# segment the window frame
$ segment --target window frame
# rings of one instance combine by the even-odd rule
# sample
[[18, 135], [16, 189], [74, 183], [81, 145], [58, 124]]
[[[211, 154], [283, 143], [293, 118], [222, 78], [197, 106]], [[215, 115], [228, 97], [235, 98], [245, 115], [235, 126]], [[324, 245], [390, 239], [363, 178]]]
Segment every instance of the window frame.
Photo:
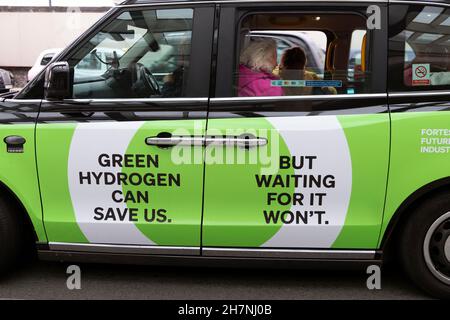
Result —
[[[197, 70], [194, 72], [189, 72], [186, 91], [188, 94], [183, 97], [173, 98], [165, 98], [157, 97], [144, 99], [169, 100], [178, 99], [209, 98], [210, 88], [212, 53], [213, 39], [212, 35], [214, 31], [213, 26], [209, 21], [211, 18], [208, 13], [211, 9], [216, 10], [215, 5], [211, 3], [197, 3], [182, 2], [173, 4], [161, 3], [156, 3], [143, 5], [127, 6], [120, 6], [114, 7], [100, 19], [89, 29], [79, 37], [70, 45], [54, 58], [53, 62], [68, 61], [72, 55], [76, 54], [93, 36], [102, 30], [111, 23], [124, 12], [153, 10], [178, 9], [188, 8], [194, 10], [191, 45], [191, 53], [190, 70]], [[16, 98], [25, 100], [30, 99], [44, 99], [44, 91], [43, 87], [46, 67], [21, 91]], [[131, 100], [136, 98], [114, 98], [100, 99], [94, 98], [86, 100], [93, 102], [96, 100]], [[210, 30], [203, 31], [201, 27], [205, 25], [211, 24]], [[79, 100], [85, 100], [83, 99], [66, 99], [62, 101]], [[196, 27], [201, 32], [195, 32]]]
[[[222, 4], [220, 12], [219, 39], [216, 77], [215, 98], [235, 98], [234, 88], [235, 86], [234, 73], [236, 69], [236, 53], [239, 49], [239, 29], [243, 18], [249, 14], [264, 13], [277, 13], [308, 12], [308, 13], [325, 11], [328, 12], [361, 14], [362, 8], [367, 8], [369, 4], [362, 2], [340, 3], [330, 2], [316, 3], [312, 6], [305, 3], [256, 3], [234, 4]], [[381, 9], [381, 30], [377, 30], [368, 34], [369, 51], [374, 52], [374, 48], [379, 52], [384, 54], [371, 54], [368, 63], [368, 67], [372, 72], [370, 87], [371, 92], [362, 94], [374, 94], [387, 93], [387, 79], [388, 53], [387, 28], [388, 24], [387, 9], [387, 3], [381, 2], [377, 3]], [[311, 97], [315, 99], [323, 95], [297, 96], [300, 97]], [[381, 65], [386, 66], [383, 68], [373, 68], [372, 65]], [[339, 94], [338, 96], [349, 96], [346, 94]], [[253, 97], [256, 98], [268, 98], [266, 97]]]

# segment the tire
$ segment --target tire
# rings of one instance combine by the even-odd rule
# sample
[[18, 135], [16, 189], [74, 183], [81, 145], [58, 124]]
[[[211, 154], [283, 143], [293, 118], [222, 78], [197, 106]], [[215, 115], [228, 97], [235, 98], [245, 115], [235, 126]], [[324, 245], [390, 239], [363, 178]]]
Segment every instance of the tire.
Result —
[[400, 258], [404, 269], [410, 278], [422, 289], [436, 298], [450, 299], [450, 252], [448, 251], [450, 244], [450, 192], [445, 192], [428, 199], [415, 208], [406, 222], [400, 238]]
[[21, 218], [21, 214], [14, 204], [9, 201], [7, 197], [0, 197], [0, 277], [9, 271], [17, 262], [23, 250], [24, 238], [23, 239], [24, 230]]

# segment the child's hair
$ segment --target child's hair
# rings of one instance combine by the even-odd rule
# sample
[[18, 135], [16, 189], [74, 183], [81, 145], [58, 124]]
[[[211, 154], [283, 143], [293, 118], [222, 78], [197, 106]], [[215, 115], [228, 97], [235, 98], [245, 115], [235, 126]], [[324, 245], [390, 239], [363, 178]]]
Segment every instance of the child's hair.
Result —
[[299, 47], [293, 47], [284, 51], [284, 52], [281, 59], [281, 66], [286, 69], [303, 70], [305, 69], [306, 63], [307, 61], [305, 52]]

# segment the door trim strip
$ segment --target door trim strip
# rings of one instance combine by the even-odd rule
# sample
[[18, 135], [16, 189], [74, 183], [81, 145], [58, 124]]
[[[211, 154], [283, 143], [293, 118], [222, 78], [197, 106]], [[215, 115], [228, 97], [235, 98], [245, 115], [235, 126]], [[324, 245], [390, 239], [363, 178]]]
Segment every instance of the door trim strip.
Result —
[[101, 253], [124, 254], [160, 255], [180, 255], [191, 256], [200, 255], [200, 247], [194, 247], [160, 246], [127, 245], [105, 244], [87, 244], [69, 243], [49, 242], [49, 249], [52, 251], [69, 251], [78, 252]]
[[193, 256], [218, 257], [233, 258], [265, 258], [288, 259], [314, 259], [337, 260], [371, 260], [376, 258], [376, 250], [345, 250], [313, 249], [288, 249], [254, 248], [223, 248], [209, 247], [200, 249], [200, 247], [162, 246], [121, 245], [109, 244], [85, 244], [69, 243], [49, 242], [49, 249], [52, 251], [61, 251], [97, 253], [124, 254], [159, 255], [170, 255]]
[[373, 93], [371, 94], [361, 94], [347, 95], [343, 94], [339, 95], [312, 95], [290, 96], [273, 96], [251, 97], [228, 97], [220, 98], [216, 97], [210, 99], [210, 103], [235, 103], [258, 102], [269, 102], [276, 101], [274, 102], [291, 101], [306, 101], [325, 100], [329, 101], [342, 100], [371, 99], [388, 99], [388, 93]]
[[309, 249], [272, 249], [268, 248], [260, 249], [232, 248], [202, 248], [202, 256], [215, 257], [235, 257], [258, 258], [270, 258], [293, 259], [319, 259], [342, 260], [366, 260], [375, 259], [376, 254], [376, 250], [349, 250]]
[[[53, 103], [65, 104], [63, 103], [71, 104], [76, 104], [105, 103], [130, 103], [128, 102], [138, 103], [173, 104], [177, 104], [181, 103], [188, 104], [207, 103], [209, 99], [208, 97], [200, 97], [196, 98], [96, 98], [88, 99], [90, 98], [82, 99], [74, 99], [52, 100], [51, 101], [44, 99], [42, 101], [44, 104]], [[21, 101], [27, 101], [26, 99]]]
[[446, 97], [450, 96], [450, 91], [413, 91], [411, 92], [393, 92], [388, 94], [389, 99], [390, 98], [406, 98], [411, 97], [415, 98], [420, 97]]

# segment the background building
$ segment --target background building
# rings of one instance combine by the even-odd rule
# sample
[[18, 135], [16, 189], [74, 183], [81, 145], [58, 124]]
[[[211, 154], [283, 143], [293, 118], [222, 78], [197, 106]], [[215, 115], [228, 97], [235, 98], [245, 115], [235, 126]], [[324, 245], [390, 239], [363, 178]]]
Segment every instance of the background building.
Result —
[[[0, 43], [0, 68], [13, 72], [16, 82], [16, 87], [22, 87], [27, 81], [26, 74], [33, 65], [41, 52], [51, 48], [63, 48], [67, 46], [100, 18], [115, 3], [111, 0], [90, 1], [76, 0], [22, 0], [18, 1], [0, 0], [0, 28], [1, 32]], [[77, 7], [72, 5], [84, 5]], [[29, 7], [24, 4], [31, 4]]]

